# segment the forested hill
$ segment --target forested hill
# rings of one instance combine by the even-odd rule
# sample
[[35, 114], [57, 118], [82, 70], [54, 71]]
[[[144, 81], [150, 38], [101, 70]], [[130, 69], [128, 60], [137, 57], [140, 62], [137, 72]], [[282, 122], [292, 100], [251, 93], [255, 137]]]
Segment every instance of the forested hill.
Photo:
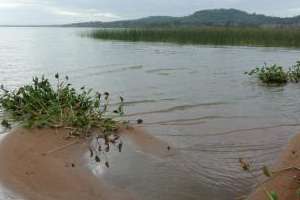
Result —
[[211, 10], [206, 10], [198, 11], [191, 15], [181, 17], [161, 16], [153, 16], [134, 20], [130, 20], [107, 22], [102, 22], [98, 21], [92, 22], [77, 23], [64, 25], [62, 26], [69, 27], [92, 27], [115, 28], [133, 28], [168, 27], [187, 27], [220, 26], [254, 26], [259, 27], [263, 26], [270, 27], [300, 27], [300, 16], [283, 18], [277, 17], [273, 17], [260, 14], [250, 13], [243, 11], [235, 9], [215, 9]]

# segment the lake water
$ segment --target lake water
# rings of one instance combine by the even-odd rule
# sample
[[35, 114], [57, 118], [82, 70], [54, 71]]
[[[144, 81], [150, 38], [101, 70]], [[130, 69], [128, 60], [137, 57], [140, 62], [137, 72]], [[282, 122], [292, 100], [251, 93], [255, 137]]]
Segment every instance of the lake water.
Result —
[[[83, 85], [102, 91], [110, 91], [116, 99], [121, 94], [126, 100], [126, 112], [128, 119], [133, 120], [140, 118], [144, 119], [144, 128], [152, 135], [170, 144], [178, 152], [174, 156], [164, 159], [136, 151], [129, 144], [125, 145], [124, 154], [111, 155], [111, 169], [102, 169], [101, 177], [116, 186], [128, 190], [140, 199], [147, 200], [230, 200], [248, 193], [260, 176], [260, 168], [264, 165], [270, 165], [275, 162], [279, 152], [287, 143], [289, 138], [300, 131], [300, 84], [289, 84], [283, 87], [266, 87], [247, 77], [244, 72], [264, 63], [276, 63], [286, 66], [290, 66], [300, 59], [300, 50], [294, 49], [239, 47], [187, 46], [157, 43], [134, 43], [115, 41], [103, 41], [80, 37], [79, 34], [89, 29], [45, 28], [0, 28], [0, 83], [12, 88], [19, 86], [31, 80], [32, 76], [39, 75], [53, 76], [56, 72], [69, 76], [72, 83], [77, 87]], [[250, 162], [255, 172], [251, 175], [241, 171], [238, 161], [239, 158], [244, 158]]]

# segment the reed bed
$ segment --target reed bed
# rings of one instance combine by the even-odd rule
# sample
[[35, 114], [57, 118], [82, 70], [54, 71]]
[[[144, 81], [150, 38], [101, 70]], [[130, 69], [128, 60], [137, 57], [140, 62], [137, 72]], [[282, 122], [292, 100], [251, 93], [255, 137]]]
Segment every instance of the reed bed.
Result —
[[111, 40], [119, 40], [137, 42], [137, 41], [154, 42], [163, 42], [183, 44], [193, 44], [216, 45], [227, 45], [250, 46], [282, 47], [300, 47], [300, 29], [296, 28], [253, 28], [248, 27], [240, 28], [217, 27], [215, 28], [175, 28], [133, 29], [98, 29], [87, 34], [87, 36], [98, 39]]

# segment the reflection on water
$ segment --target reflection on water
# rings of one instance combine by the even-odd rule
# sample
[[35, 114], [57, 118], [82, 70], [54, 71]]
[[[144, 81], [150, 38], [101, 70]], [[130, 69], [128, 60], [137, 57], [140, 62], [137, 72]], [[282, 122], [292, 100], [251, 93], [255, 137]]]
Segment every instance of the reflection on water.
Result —
[[0, 28], [0, 82], [11, 88], [17, 87], [30, 80], [33, 75], [44, 74], [48, 76], [58, 72], [68, 75], [76, 87], [83, 85], [104, 91], [110, 91], [116, 98], [120, 95], [126, 97], [126, 117], [133, 121], [143, 117], [145, 129], [151, 134], [170, 144], [179, 153], [162, 159], [136, 150], [129, 140], [122, 154], [114, 153], [110, 156], [111, 169], [98, 169], [98, 175], [115, 185], [128, 190], [144, 200], [156, 200], [233, 199], [250, 191], [255, 179], [239, 169], [238, 158], [244, 158], [250, 161], [255, 170], [255, 175], [260, 176], [259, 168], [274, 163], [279, 152], [287, 143], [288, 139], [300, 130], [300, 84], [290, 84], [283, 87], [265, 87], [243, 75], [243, 72], [266, 62], [289, 66], [299, 59], [300, 51], [293, 49], [234, 47], [188, 46], [155, 43], [132, 43], [95, 40], [77, 36], [83, 29], [11, 28]]

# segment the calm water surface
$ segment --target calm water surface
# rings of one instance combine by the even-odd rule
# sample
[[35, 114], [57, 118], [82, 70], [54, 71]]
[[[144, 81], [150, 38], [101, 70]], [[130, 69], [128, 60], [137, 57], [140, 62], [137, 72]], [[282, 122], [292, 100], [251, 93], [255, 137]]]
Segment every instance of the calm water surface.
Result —
[[[230, 200], [248, 193], [252, 188], [256, 178], [241, 171], [239, 167], [238, 158], [242, 157], [250, 161], [256, 171], [254, 175], [259, 178], [260, 174], [259, 170], [262, 166], [274, 163], [280, 150], [286, 145], [289, 138], [300, 131], [300, 84], [290, 84], [283, 87], [265, 87], [243, 75], [243, 72], [263, 63], [276, 63], [288, 66], [300, 59], [300, 51], [296, 49], [235, 47], [189, 46], [154, 43], [133, 43], [95, 40], [78, 36], [86, 29], [38, 28], [0, 28], [0, 82], [11, 89], [30, 81], [33, 75], [42, 75], [53, 76], [56, 71], [69, 76], [76, 88], [83, 85], [102, 91], [109, 91], [117, 98], [120, 94], [126, 98], [126, 113], [131, 121], [142, 117], [145, 122], [144, 127], [151, 134], [168, 143], [177, 151], [176, 155], [163, 159], [137, 151], [128, 142], [122, 154], [114, 154], [110, 157], [112, 166], [109, 170], [103, 168], [96, 170], [100, 176], [116, 186], [132, 192], [138, 199], [149, 200]], [[4, 191], [0, 199], [6, 199]]]

